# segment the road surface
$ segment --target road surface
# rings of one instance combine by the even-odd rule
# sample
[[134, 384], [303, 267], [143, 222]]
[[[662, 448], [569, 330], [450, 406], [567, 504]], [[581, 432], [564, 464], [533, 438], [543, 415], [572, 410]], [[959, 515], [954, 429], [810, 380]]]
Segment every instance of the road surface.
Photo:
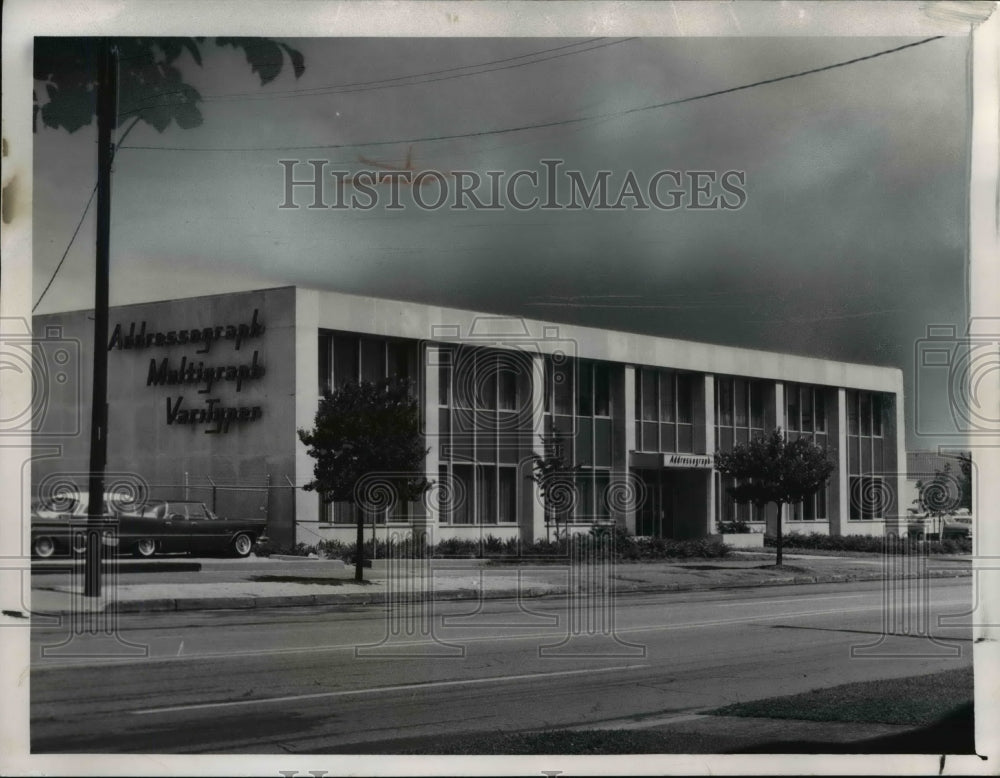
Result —
[[[116, 635], [72, 634], [80, 623], [32, 629], [31, 734], [32, 752], [165, 753], [319, 753], [403, 738], [452, 735], [457, 732], [650, 725], [719, 705], [862, 680], [917, 675], [971, 664], [971, 629], [939, 624], [938, 617], [970, 611], [970, 578], [906, 582], [910, 606], [886, 610], [881, 582], [793, 586], [622, 596], [612, 604], [552, 598], [476, 602], [458, 601], [419, 605], [389, 621], [383, 607], [319, 608], [126, 614], [119, 617]], [[930, 607], [920, 606], [919, 590], [929, 586]], [[904, 634], [885, 638], [886, 620]]]

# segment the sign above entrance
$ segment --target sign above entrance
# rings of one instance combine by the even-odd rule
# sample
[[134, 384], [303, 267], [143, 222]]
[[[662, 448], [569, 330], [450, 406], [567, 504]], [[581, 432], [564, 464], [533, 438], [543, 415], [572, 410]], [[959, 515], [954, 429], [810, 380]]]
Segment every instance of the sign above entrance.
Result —
[[686, 468], [712, 468], [712, 457], [707, 455], [677, 454], [663, 454], [663, 467]]

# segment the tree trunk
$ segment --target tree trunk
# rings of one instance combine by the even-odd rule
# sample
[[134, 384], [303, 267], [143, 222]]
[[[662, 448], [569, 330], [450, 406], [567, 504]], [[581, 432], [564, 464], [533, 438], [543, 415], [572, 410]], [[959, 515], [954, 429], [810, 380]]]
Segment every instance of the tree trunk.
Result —
[[360, 582], [364, 580], [363, 569], [364, 571], [364, 525], [365, 511], [359, 508], [357, 516], [355, 566], [355, 580]]
[[782, 551], [783, 534], [782, 533], [782, 503], [776, 503], [777, 507], [776, 541], [776, 566], [781, 566], [783, 562]]

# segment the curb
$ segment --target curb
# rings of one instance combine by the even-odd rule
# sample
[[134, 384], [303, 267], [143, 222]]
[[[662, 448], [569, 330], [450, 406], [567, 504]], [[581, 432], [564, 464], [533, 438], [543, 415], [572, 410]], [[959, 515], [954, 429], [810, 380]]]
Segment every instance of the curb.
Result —
[[[283, 607], [384, 605], [389, 597], [387, 592], [362, 593], [207, 597], [189, 598], [162, 598], [120, 601], [113, 610], [118, 613], [130, 613], [215, 610], [244, 610]], [[616, 582], [615, 595], [647, 594], [792, 585], [860, 582], [884, 580], [882, 574], [841, 574], [822, 576], [792, 576], [748, 583], [692, 584], [644, 584], [622, 587]], [[406, 601], [447, 601], [534, 598], [565, 595], [566, 587], [537, 588], [521, 589], [500, 589], [482, 592], [476, 589], [448, 590], [428, 593], [411, 593], [406, 597]], [[972, 577], [972, 570], [936, 570], [923, 577], [934, 579]], [[32, 610], [39, 615], [50, 615], [73, 612], [69, 607], [52, 610]], [[904, 575], [895, 580], [904, 580], [922, 578], [915, 575]]]
[[[166, 560], [144, 561], [133, 560], [127, 561], [116, 561], [102, 560], [102, 572], [129, 573], [197, 572], [203, 570], [203, 564], [199, 562]], [[83, 560], [67, 559], [58, 560], [32, 561], [30, 571], [32, 575], [41, 575], [61, 573], [82, 568], [84, 564]]]

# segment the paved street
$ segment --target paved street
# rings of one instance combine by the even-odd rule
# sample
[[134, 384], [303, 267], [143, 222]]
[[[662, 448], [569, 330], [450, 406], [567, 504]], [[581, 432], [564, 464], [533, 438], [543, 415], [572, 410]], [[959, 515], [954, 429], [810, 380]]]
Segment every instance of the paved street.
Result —
[[[518, 602], [514, 600], [460, 601], [419, 605], [389, 621], [382, 607], [294, 608], [120, 615], [117, 636], [77, 635], [65, 645], [67, 626], [32, 629], [31, 722], [33, 752], [316, 753], [402, 738], [480, 731], [650, 725], [730, 702], [796, 692], [858, 680], [914, 675], [963, 666], [972, 662], [969, 629], [937, 626], [937, 616], [968, 611], [971, 582], [966, 578], [906, 582], [914, 596], [922, 585], [930, 586], [932, 605], [888, 613], [910, 635], [882, 640], [885, 612], [880, 582], [627, 595], [606, 608], [599, 602], [571, 612], [582, 601], [555, 597]], [[948, 645], [918, 636], [927, 626]], [[616, 638], [602, 634], [612, 617]], [[863, 657], [851, 657], [851, 648], [866, 646]]]

